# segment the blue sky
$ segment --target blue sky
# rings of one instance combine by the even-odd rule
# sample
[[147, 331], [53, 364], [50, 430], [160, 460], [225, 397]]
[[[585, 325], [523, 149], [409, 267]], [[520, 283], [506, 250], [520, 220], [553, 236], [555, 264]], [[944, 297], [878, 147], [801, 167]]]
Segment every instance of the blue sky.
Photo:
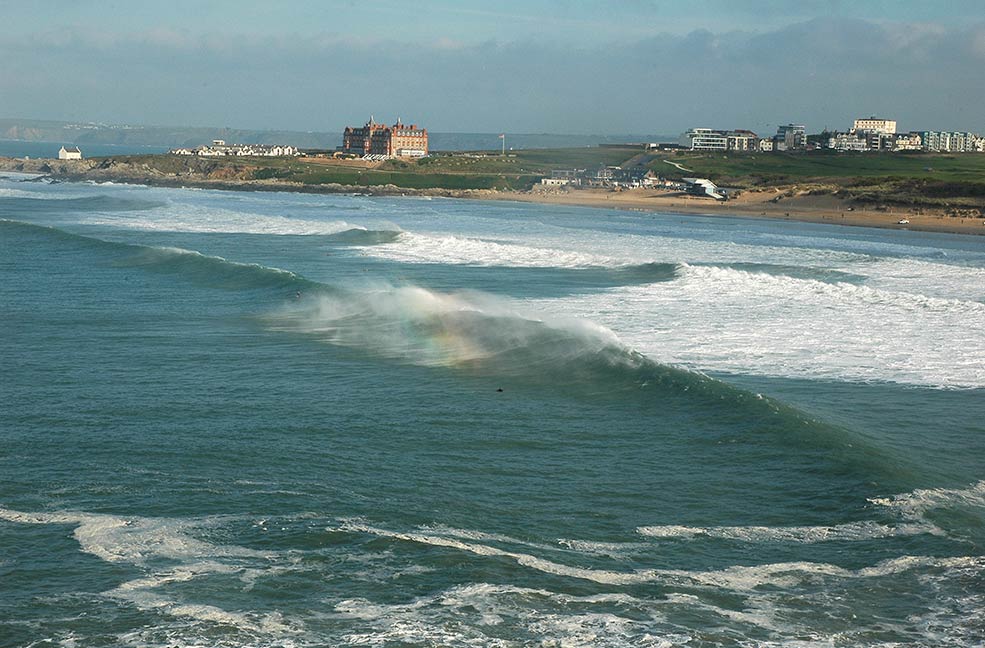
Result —
[[438, 131], [625, 133], [674, 133], [694, 125], [773, 131], [778, 123], [803, 122], [812, 130], [847, 127], [853, 117], [877, 113], [898, 118], [902, 129], [985, 129], [985, 2], [952, 0], [938, 2], [810, 0], [620, 0], [616, 1], [530, 0], [522, 2], [305, 0], [282, 2], [82, 0], [40, 3], [0, 1], [0, 58], [0, 116], [134, 123], [332, 131], [373, 114], [388, 121], [400, 116]]

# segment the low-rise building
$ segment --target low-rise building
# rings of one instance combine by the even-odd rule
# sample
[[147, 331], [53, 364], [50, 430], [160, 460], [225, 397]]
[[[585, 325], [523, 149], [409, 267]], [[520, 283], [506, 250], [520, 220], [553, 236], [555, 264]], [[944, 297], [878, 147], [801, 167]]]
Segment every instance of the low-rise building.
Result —
[[840, 151], [849, 151], [860, 152], [869, 150], [867, 139], [863, 136], [852, 133], [834, 133], [829, 138], [827, 144], [829, 149]]
[[911, 132], [906, 134], [897, 134], [895, 139], [894, 150], [897, 151], [917, 151], [922, 149], [922, 139], [920, 134]]
[[706, 128], [692, 128], [682, 134], [679, 140], [680, 146], [691, 150], [734, 151], [741, 152], [759, 150], [759, 138], [754, 132], [742, 129], [732, 130], [718, 130]]
[[723, 191], [713, 182], [706, 178], [682, 178], [688, 194], [705, 197], [710, 197], [719, 201], [724, 201], [728, 198]]
[[224, 140], [213, 140], [212, 144], [194, 148], [180, 147], [172, 149], [168, 152], [173, 155], [195, 155], [205, 157], [243, 156], [254, 157], [266, 157], [297, 156], [301, 155], [300, 149], [292, 145], [233, 144], [228, 146]]
[[81, 151], [77, 146], [73, 147], [68, 147], [62, 146], [58, 153], [58, 160], [81, 160], [83, 157]]
[[888, 135], [896, 135], [897, 121], [872, 116], [868, 118], [856, 119], [850, 132], [853, 133], [878, 133]]
[[706, 128], [692, 128], [681, 135], [679, 142], [682, 146], [691, 150], [719, 150], [724, 151], [728, 149], [728, 139], [725, 132]]
[[541, 178], [541, 184], [545, 186], [563, 186], [573, 184], [572, 180], [568, 178], [550, 178]]
[[931, 152], [982, 152], [985, 148], [985, 144], [982, 144], [982, 137], [975, 133], [963, 132], [923, 131], [919, 133], [922, 141], [922, 149]]
[[778, 127], [775, 139], [775, 150], [784, 151], [806, 149], [807, 144], [806, 129], [805, 125], [795, 124], [787, 124]]
[[759, 139], [755, 132], [742, 129], [726, 132], [727, 150], [732, 151], [754, 151], [758, 150]]

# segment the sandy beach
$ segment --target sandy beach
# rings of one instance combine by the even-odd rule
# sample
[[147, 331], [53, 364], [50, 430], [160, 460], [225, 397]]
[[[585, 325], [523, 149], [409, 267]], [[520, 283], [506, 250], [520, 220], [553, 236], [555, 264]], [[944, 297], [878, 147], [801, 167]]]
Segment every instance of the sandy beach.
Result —
[[[949, 233], [985, 235], [985, 219], [950, 216], [941, 211], [922, 208], [890, 207], [883, 211], [867, 206], [849, 203], [831, 195], [803, 195], [784, 197], [782, 193], [772, 191], [746, 192], [727, 202], [718, 202], [711, 199], [653, 190], [637, 189], [618, 191], [603, 189], [535, 190], [528, 192], [494, 192], [482, 197], [490, 199], [666, 213], [680, 213], [717, 216], [738, 216], [857, 226]], [[900, 224], [899, 220], [909, 220], [907, 224]]]

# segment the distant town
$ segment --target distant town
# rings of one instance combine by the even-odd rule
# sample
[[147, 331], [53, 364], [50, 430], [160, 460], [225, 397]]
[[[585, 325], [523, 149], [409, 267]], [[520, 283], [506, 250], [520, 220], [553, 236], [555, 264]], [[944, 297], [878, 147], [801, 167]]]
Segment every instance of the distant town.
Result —
[[[807, 136], [805, 125], [791, 124], [779, 126], [774, 136], [762, 137], [749, 130], [721, 130], [706, 128], [693, 128], [682, 134], [676, 146], [690, 150], [750, 152], [765, 152], [827, 149], [846, 152], [865, 152], [872, 151], [891, 152], [914, 151], [936, 152], [985, 153], [985, 137], [970, 132], [924, 131], [897, 132], [897, 120], [873, 117], [855, 119], [851, 129], [846, 132], [825, 131], [815, 136]], [[653, 147], [672, 148], [676, 145], [654, 145]]]
[[[937, 153], [985, 153], [985, 137], [973, 132], [921, 131], [897, 132], [897, 120], [873, 116], [856, 120], [848, 131], [826, 131], [810, 136], [803, 124], [780, 125], [774, 135], [762, 136], [748, 129], [718, 129], [698, 127], [685, 131], [676, 143], [649, 143], [645, 148], [662, 150], [721, 151], [742, 153], [829, 150], [844, 152], [895, 152], [918, 151]], [[379, 161], [394, 158], [420, 158], [429, 155], [428, 130], [415, 124], [404, 125], [399, 118], [393, 125], [378, 123], [372, 117], [362, 126], [347, 126], [343, 132], [343, 143], [333, 153], [339, 157], [347, 156]], [[305, 154], [295, 145], [228, 144], [217, 138], [211, 144], [192, 148], [180, 147], [169, 150], [171, 154], [209, 157], [226, 156], [296, 156]]]

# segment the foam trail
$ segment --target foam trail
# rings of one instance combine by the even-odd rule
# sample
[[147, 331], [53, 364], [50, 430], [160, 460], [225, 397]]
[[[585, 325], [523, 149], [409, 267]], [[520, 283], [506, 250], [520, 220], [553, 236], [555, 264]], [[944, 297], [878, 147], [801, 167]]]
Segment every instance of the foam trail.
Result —
[[[560, 236], [526, 236], [512, 240], [502, 240], [503, 232], [497, 231], [494, 239], [458, 236], [440, 233], [405, 232], [392, 244], [365, 250], [365, 254], [408, 263], [433, 263], [512, 267], [609, 267], [644, 264], [658, 258], [675, 264], [687, 261], [707, 264], [757, 263], [826, 268], [832, 265], [863, 262], [869, 259], [868, 255], [833, 250], [725, 243], [667, 236], [616, 234], [580, 230], [575, 238], [567, 230]], [[618, 255], [598, 254], [598, 250], [619, 250]]]
[[870, 498], [871, 503], [889, 508], [906, 519], [922, 519], [930, 511], [943, 508], [957, 508], [985, 510], [985, 479], [962, 489], [948, 489], [942, 488], [918, 489], [908, 493], [899, 494], [884, 498]]
[[917, 524], [887, 525], [869, 521], [829, 526], [774, 527], [768, 526], [734, 526], [700, 527], [671, 525], [645, 526], [637, 528], [637, 533], [652, 538], [664, 539], [705, 537], [755, 543], [760, 542], [789, 542], [807, 544], [834, 541], [853, 541], [924, 534], [944, 535], [944, 531], [931, 524]]
[[[215, 519], [197, 520], [129, 517], [77, 512], [55, 512], [29, 513], [0, 508], [0, 520], [21, 524], [63, 524], [76, 526], [73, 535], [83, 552], [93, 555], [107, 562], [128, 564], [144, 569], [148, 575], [127, 581], [103, 594], [130, 603], [143, 610], [154, 610], [197, 620], [228, 625], [253, 632], [282, 633], [292, 629], [279, 619], [279, 615], [264, 615], [230, 612], [212, 605], [181, 602], [155, 592], [161, 586], [216, 574], [242, 573], [245, 569], [236, 561], [249, 560], [271, 560], [270, 554], [239, 547], [215, 545], [192, 537], [188, 533], [191, 529], [216, 523]], [[154, 567], [161, 560], [179, 562], [179, 566], [161, 570]], [[221, 562], [216, 559], [228, 559], [231, 563]]]
[[571, 268], [601, 266], [608, 267], [634, 264], [633, 258], [619, 258], [582, 252], [575, 252], [562, 249], [454, 236], [440, 236], [403, 232], [393, 244], [376, 246], [365, 253], [403, 262], [461, 264], [489, 266], [530, 267], [567, 267]]
[[500, 557], [512, 559], [519, 565], [547, 574], [584, 580], [606, 585], [627, 586], [654, 582], [676, 586], [724, 589], [738, 592], [749, 591], [764, 585], [784, 587], [794, 587], [802, 582], [820, 577], [840, 579], [881, 577], [922, 568], [972, 567], [977, 569], [985, 566], [985, 557], [978, 556], [968, 557], [940, 558], [925, 556], [905, 556], [884, 561], [870, 567], [853, 570], [830, 564], [801, 561], [750, 566], [737, 566], [711, 571], [694, 571], [670, 569], [643, 569], [627, 572], [587, 568], [563, 564], [526, 553], [511, 551], [484, 544], [425, 533], [392, 531], [349, 520], [343, 520], [338, 530], [362, 533], [430, 546], [450, 548], [486, 557]]
[[348, 230], [365, 229], [342, 220], [321, 220], [294, 218], [274, 215], [264, 215], [225, 209], [181, 205], [154, 212], [146, 212], [137, 217], [131, 214], [114, 217], [90, 217], [86, 222], [90, 224], [116, 227], [133, 230], [198, 233], [230, 233], [280, 235], [332, 235]]

